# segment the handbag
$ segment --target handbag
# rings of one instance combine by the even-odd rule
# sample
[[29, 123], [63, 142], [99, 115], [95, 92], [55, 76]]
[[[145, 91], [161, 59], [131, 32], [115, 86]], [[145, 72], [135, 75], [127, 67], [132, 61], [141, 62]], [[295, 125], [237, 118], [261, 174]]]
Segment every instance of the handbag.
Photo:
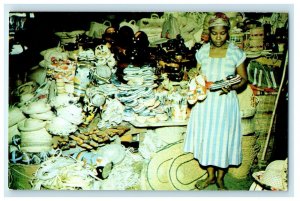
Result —
[[93, 38], [102, 38], [102, 36], [105, 32], [106, 29], [111, 26], [111, 22], [107, 20], [102, 23], [99, 23], [94, 21], [90, 22], [90, 27], [89, 31], [86, 32], [86, 35]]
[[120, 28], [124, 26], [126, 26], [130, 27], [133, 31], [135, 33], [139, 31], [139, 27], [136, 25], [136, 21], [134, 20], [132, 20], [128, 22], [124, 21], [119, 24], [119, 26]]

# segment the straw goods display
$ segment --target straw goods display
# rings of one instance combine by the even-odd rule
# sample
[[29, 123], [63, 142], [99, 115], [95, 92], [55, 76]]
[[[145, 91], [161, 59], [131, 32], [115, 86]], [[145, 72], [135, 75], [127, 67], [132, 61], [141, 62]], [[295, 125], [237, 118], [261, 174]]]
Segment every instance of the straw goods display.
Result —
[[39, 130], [45, 127], [46, 126], [46, 122], [38, 119], [28, 118], [27, 119], [18, 123], [18, 128], [21, 132], [34, 131]]
[[15, 107], [10, 107], [9, 109], [9, 113], [8, 117], [9, 127], [16, 125], [17, 123], [25, 119], [26, 118], [23, 113], [20, 109], [21, 108]]

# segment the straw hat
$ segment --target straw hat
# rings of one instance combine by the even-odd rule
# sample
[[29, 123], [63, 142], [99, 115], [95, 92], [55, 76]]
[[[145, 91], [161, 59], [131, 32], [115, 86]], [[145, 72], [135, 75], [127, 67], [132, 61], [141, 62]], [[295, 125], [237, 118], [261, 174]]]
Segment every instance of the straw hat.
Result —
[[30, 103], [28, 106], [24, 106], [20, 108], [25, 114], [30, 114], [43, 113], [47, 112], [51, 110], [51, 108], [49, 104], [45, 104], [47, 103], [43, 100], [41, 99], [35, 102]]
[[12, 140], [15, 135], [20, 135], [20, 133], [18, 129], [18, 124], [14, 124], [16, 125], [9, 127], [8, 133], [9, 137], [8, 138], [9, 144], [12, 144]]
[[55, 116], [55, 115], [51, 110], [44, 113], [40, 113], [34, 114], [29, 115], [30, 117], [34, 119], [47, 120], [52, 120]]
[[41, 128], [41, 129], [31, 131], [21, 132], [21, 145], [20, 147], [22, 152], [42, 152], [51, 150], [52, 146], [52, 137], [47, 131], [45, 128]]
[[160, 139], [168, 144], [174, 143], [182, 139], [183, 138], [183, 134], [186, 130], [186, 127], [160, 127], [155, 129], [155, 133], [158, 135], [159, 139]]
[[254, 172], [252, 175], [256, 182], [258, 183], [265, 188], [271, 190], [282, 190], [286, 191], [287, 189], [287, 160], [283, 161], [279, 160], [281, 161], [274, 161], [268, 165], [265, 171]]
[[77, 130], [77, 126], [64, 119], [60, 117], [54, 117], [51, 122], [48, 124], [47, 125], [46, 129], [52, 134], [57, 135], [66, 136], [70, 134], [71, 133], [75, 132]]
[[205, 171], [200, 168], [198, 162], [193, 159], [193, 154], [183, 153], [183, 143], [184, 142], [180, 141], [175, 143], [167, 145], [166, 147], [154, 154], [149, 163], [147, 167], [146, 175], [149, 186], [154, 190], [178, 190], [176, 189], [185, 190], [190, 190], [194, 188], [194, 183], [199, 179], [205, 179], [207, 175]]
[[26, 118], [22, 112], [20, 108], [16, 107], [13, 107], [9, 108], [9, 118], [8, 123], [9, 121], [9, 127], [11, 127], [15, 125]]
[[20, 97], [20, 102], [18, 104], [19, 108], [20, 107], [28, 103], [34, 98], [34, 94], [32, 93], [25, 93], [27, 94], [22, 94]]
[[45, 127], [46, 126], [46, 122], [38, 119], [28, 118], [27, 119], [18, 123], [18, 129], [21, 131], [27, 131], [25, 132], [39, 130]]
[[169, 173], [171, 184], [178, 190], [191, 190], [195, 189], [195, 184], [198, 180], [202, 180], [207, 178], [208, 175], [206, 170], [205, 170], [200, 167], [198, 162], [194, 158], [193, 154], [191, 153], [186, 153], [176, 157], [172, 162], [171, 167]]

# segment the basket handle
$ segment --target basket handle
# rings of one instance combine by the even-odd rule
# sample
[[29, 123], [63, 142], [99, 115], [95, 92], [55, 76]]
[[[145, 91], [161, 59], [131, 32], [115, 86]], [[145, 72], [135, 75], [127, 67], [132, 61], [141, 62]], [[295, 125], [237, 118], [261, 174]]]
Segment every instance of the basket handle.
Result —
[[[111, 26], [111, 22], [107, 20], [106, 19], [103, 23], [103, 25], [106, 25]], [[107, 25], [107, 23], [108, 23], [108, 24]]]
[[155, 13], [151, 14], [151, 19], [159, 19], [159, 15]]
[[129, 20], [129, 24], [136, 25], [136, 21], [135, 20], [131, 20], [130, 22]]

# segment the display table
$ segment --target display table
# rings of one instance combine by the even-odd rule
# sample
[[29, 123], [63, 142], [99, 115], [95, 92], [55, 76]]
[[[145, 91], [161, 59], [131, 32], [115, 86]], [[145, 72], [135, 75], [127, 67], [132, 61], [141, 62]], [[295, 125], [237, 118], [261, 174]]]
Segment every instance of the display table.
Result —
[[151, 128], [160, 127], [165, 127], [182, 126], [186, 126], [188, 122], [188, 119], [187, 119], [183, 121], [180, 121], [172, 120], [157, 122], [151, 123], [149, 122], [141, 123], [137, 121], [131, 121], [130, 123], [135, 127], [139, 127], [139, 128], [143, 127], [143, 128], [147, 127]]

